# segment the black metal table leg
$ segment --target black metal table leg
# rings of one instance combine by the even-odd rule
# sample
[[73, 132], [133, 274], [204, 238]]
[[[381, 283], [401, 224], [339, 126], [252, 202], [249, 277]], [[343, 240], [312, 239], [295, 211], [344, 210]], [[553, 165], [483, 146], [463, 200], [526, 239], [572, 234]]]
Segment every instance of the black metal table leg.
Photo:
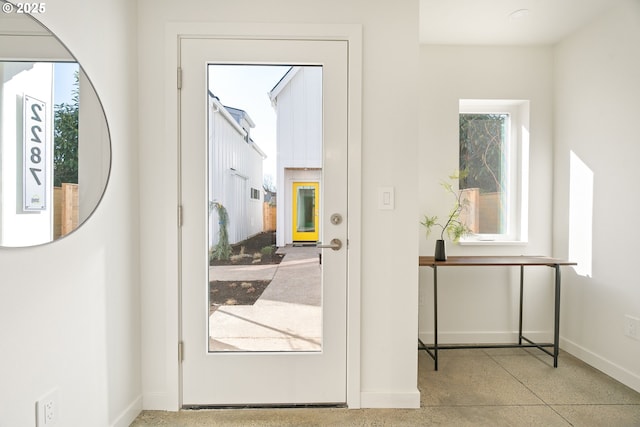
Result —
[[438, 319], [437, 308], [438, 304], [437, 291], [437, 266], [435, 265], [433, 266], [434, 276], [434, 335], [434, 360], [435, 370], [438, 371]]
[[522, 346], [523, 324], [523, 293], [524, 271], [524, 266], [520, 265], [520, 283], [519, 306], [519, 323], [518, 344]]
[[554, 368], [557, 368], [558, 364], [559, 346], [559, 335], [560, 313], [560, 304], [561, 284], [561, 280], [560, 265], [555, 265], [555, 305], [554, 328], [554, 353], [553, 351]]

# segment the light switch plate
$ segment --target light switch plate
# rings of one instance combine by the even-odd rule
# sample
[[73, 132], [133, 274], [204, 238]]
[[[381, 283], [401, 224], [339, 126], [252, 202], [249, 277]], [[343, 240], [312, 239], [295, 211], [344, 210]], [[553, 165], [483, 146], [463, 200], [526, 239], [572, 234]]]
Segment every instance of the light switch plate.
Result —
[[393, 210], [395, 206], [395, 202], [394, 187], [378, 187], [378, 209], [383, 210]]

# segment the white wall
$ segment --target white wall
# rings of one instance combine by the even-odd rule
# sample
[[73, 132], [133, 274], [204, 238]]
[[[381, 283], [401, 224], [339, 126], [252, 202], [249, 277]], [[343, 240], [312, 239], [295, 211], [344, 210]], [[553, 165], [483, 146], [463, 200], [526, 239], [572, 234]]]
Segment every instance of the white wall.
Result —
[[140, 354], [138, 242], [138, 194], [136, 130], [137, 103], [136, 98], [135, 22], [136, 10], [128, 0], [113, 1], [59, 0], [47, 5], [47, 11], [39, 17], [52, 31], [56, 32], [85, 68], [103, 102], [109, 122], [113, 146], [113, 168], [107, 193], [100, 207], [84, 226], [71, 235], [53, 244], [23, 249], [0, 249], [0, 355], [0, 426], [35, 426], [35, 400], [55, 387], [59, 392], [59, 426], [87, 426], [128, 425], [140, 408]]
[[591, 277], [565, 274], [563, 285], [562, 347], [640, 392], [640, 343], [623, 335], [623, 318], [628, 314], [640, 318], [640, 288], [638, 282], [636, 241], [640, 240], [640, 232], [635, 220], [640, 203], [637, 197], [637, 168], [640, 151], [638, 132], [640, 77], [640, 2], [628, 0], [611, 12], [600, 17], [597, 21], [560, 43], [555, 51], [555, 142], [554, 253], [567, 257], [569, 241], [569, 158], [571, 150], [592, 170], [594, 179], [593, 200], [593, 269]]
[[[446, 215], [451, 206], [451, 197], [440, 185], [458, 166], [459, 99], [507, 99], [530, 100], [529, 242], [522, 245], [458, 245], [447, 241], [447, 255], [551, 255], [553, 174], [552, 163], [552, 88], [553, 56], [551, 47], [518, 48], [504, 47], [422, 46], [420, 53], [420, 89], [419, 206], [417, 222], [425, 215]], [[483, 270], [458, 268], [453, 270], [439, 269], [439, 342], [514, 342], [518, 325], [517, 308], [518, 271], [501, 268]], [[553, 319], [553, 286], [550, 268], [527, 269], [525, 281], [527, 285], [524, 327], [530, 337], [551, 339]], [[420, 336], [428, 342], [433, 341], [432, 271], [429, 267], [420, 270]], [[433, 255], [437, 236], [431, 235], [427, 240], [422, 227], [420, 233], [420, 255]]]
[[[360, 373], [361, 403], [365, 406], [396, 406], [417, 403], [417, 265], [417, 191], [416, 170], [418, 106], [416, 93], [418, 65], [418, 1], [404, 1], [402, 9], [392, 2], [349, 1], [335, 0], [322, 1], [272, 0], [259, 2], [243, 0], [233, 2], [194, 0], [181, 2], [142, 0], [139, 4], [139, 41], [140, 99], [148, 100], [141, 109], [141, 152], [150, 154], [148, 160], [140, 164], [142, 214], [141, 235], [143, 358], [144, 406], [148, 408], [177, 409], [179, 383], [176, 356], [178, 337], [176, 304], [172, 298], [177, 290], [176, 168], [175, 163], [176, 147], [173, 140], [165, 138], [163, 127], [154, 124], [176, 119], [165, 115], [172, 107], [167, 100], [175, 90], [175, 71], [166, 68], [177, 53], [165, 50], [170, 41], [166, 31], [169, 22], [217, 22], [333, 24], [363, 24], [363, 73], [362, 176], [362, 220], [351, 218], [352, 226], [362, 228], [362, 312], [354, 313], [362, 322], [359, 341], [361, 345]], [[396, 186], [395, 211], [377, 210], [377, 189], [381, 186]]]

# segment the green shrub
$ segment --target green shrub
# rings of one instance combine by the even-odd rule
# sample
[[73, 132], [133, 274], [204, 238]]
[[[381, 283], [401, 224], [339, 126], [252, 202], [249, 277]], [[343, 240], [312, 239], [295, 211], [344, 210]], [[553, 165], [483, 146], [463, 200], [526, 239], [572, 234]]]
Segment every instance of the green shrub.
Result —
[[215, 208], [218, 214], [220, 228], [219, 229], [219, 237], [218, 244], [213, 247], [210, 251], [210, 260], [216, 259], [219, 260], [229, 260], [232, 253], [232, 249], [229, 242], [227, 226], [229, 218], [225, 207], [219, 203], [215, 202], [210, 202], [210, 208]]

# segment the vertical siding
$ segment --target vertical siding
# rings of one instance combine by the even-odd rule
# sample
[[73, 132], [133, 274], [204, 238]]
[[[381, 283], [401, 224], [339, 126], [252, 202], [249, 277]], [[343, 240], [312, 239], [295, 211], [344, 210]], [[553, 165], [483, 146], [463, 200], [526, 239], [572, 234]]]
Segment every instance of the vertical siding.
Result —
[[[250, 193], [251, 187], [261, 190], [262, 186], [262, 156], [248, 143], [244, 139], [244, 135], [219, 111], [220, 107], [210, 100], [208, 114], [209, 122], [209, 188], [208, 193], [210, 202], [218, 202], [226, 208], [229, 216], [228, 231], [230, 244], [237, 243], [261, 231], [262, 227], [262, 219], [261, 200], [251, 200]], [[213, 210], [209, 217], [210, 247], [218, 243], [219, 223], [217, 212]]]
[[[260, 154], [256, 152], [254, 148], [249, 146], [250, 155], [248, 156], [249, 162], [249, 176], [247, 192], [248, 204], [248, 220], [247, 224], [249, 236], [259, 233], [263, 230], [263, 211], [262, 206], [263, 198], [263, 158]], [[251, 187], [259, 191], [259, 199], [252, 199], [250, 196]]]
[[286, 87], [282, 89], [277, 99], [277, 125], [279, 152], [278, 160], [283, 168], [322, 168], [322, 67], [302, 67], [294, 76]]

